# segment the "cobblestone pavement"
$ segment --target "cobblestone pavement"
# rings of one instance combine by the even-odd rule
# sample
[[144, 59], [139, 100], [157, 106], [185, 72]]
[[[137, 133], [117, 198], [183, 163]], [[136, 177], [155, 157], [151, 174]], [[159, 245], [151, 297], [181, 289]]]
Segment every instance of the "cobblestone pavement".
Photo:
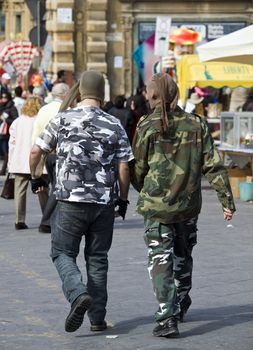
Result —
[[[203, 208], [199, 220], [198, 244], [194, 250], [194, 277], [192, 295], [193, 303], [185, 323], [179, 325], [180, 339], [162, 339], [151, 336], [154, 325], [153, 316], [157, 306], [148, 277], [147, 268], [146, 250], [143, 240], [143, 222], [141, 217], [134, 212], [137, 194], [132, 188], [130, 192], [130, 204], [126, 220], [116, 219], [113, 245], [109, 255], [110, 265], [108, 285], [109, 296], [107, 320], [111, 326], [107, 331], [97, 334], [90, 333], [87, 316], [80, 330], [72, 334], [65, 333], [64, 328], [65, 318], [69, 311], [69, 306], [62, 294], [60, 280], [49, 257], [50, 235], [37, 233], [41, 215], [37, 198], [29, 191], [27, 207], [27, 224], [30, 229], [23, 231], [14, 231], [14, 201], [0, 199], [0, 314], [0, 350], [139, 350], [214, 350], [253, 350], [253, 281], [252, 277], [253, 255], [253, 203], [237, 201], [237, 212], [232, 222], [228, 224], [223, 221], [221, 209], [215, 194], [205, 183], [203, 190]], [[82, 252], [77, 260], [85, 276]], [[0, 188], [4, 180], [0, 177]]]

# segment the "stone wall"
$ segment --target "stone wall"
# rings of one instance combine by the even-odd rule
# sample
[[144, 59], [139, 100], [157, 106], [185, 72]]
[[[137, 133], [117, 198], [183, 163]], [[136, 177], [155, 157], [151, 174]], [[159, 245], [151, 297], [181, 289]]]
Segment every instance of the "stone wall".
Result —
[[48, 32], [52, 39], [52, 62], [48, 68], [49, 74], [53, 75], [53, 81], [56, 77], [56, 72], [63, 69], [65, 70], [75, 72], [74, 59], [74, 28], [73, 13], [72, 14], [72, 20], [61, 18], [57, 12], [60, 9], [70, 9], [73, 11], [74, 5], [75, 0], [47, 0], [46, 3], [47, 15], [46, 28]]

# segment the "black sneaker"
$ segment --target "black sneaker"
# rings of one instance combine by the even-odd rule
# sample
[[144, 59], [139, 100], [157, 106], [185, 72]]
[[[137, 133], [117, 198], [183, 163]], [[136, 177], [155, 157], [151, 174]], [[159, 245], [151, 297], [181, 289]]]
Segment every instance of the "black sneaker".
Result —
[[51, 233], [51, 226], [47, 225], [42, 225], [42, 223], [39, 227], [38, 231], [41, 233]]
[[169, 338], [176, 337], [180, 334], [179, 333], [177, 325], [177, 321], [175, 317], [170, 317], [166, 322], [162, 324], [157, 324], [159, 325], [155, 327], [153, 331], [153, 335], [157, 337], [165, 337]]
[[17, 222], [19, 223], [15, 223], [15, 229], [17, 230], [21, 230], [28, 229], [28, 226], [23, 222]]
[[90, 330], [93, 331], [103, 331], [107, 329], [107, 325], [106, 321], [101, 321], [99, 322], [91, 322], [91, 325]]
[[187, 296], [183, 302], [180, 306], [181, 310], [179, 316], [179, 318], [180, 322], [184, 322], [185, 321], [184, 318], [188, 310], [191, 305], [192, 302], [190, 297], [188, 294]]
[[82, 324], [85, 312], [88, 310], [92, 303], [92, 299], [89, 295], [85, 294], [82, 294], [72, 303], [70, 312], [66, 319], [65, 324], [65, 331], [68, 332], [73, 332], [77, 330]]

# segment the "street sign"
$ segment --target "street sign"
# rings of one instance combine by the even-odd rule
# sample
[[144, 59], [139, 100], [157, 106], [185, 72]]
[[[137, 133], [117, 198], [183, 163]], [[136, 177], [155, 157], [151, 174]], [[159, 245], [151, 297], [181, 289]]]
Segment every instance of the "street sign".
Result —
[[58, 8], [57, 11], [57, 22], [60, 23], [72, 23], [72, 8]]
[[169, 43], [169, 39], [171, 23], [171, 17], [165, 16], [158, 16], [156, 19], [155, 43], [154, 53], [158, 56], [166, 56], [168, 55]]

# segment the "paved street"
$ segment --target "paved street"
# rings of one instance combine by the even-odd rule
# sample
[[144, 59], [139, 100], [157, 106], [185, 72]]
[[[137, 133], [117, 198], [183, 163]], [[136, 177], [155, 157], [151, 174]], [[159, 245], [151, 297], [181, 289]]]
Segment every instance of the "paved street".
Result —
[[[151, 335], [154, 326], [153, 315], [157, 306], [147, 272], [146, 250], [143, 240], [143, 219], [135, 213], [136, 192], [131, 189], [129, 210], [125, 222], [120, 219], [116, 219], [113, 245], [109, 255], [110, 265], [108, 287], [109, 295], [107, 321], [113, 326], [105, 332], [96, 335], [89, 331], [89, 324], [86, 316], [83, 326], [76, 332], [68, 334], [64, 330], [65, 318], [69, 311], [69, 306], [62, 294], [60, 280], [49, 257], [50, 234], [39, 234], [37, 229], [41, 216], [37, 198], [29, 191], [26, 222], [30, 229], [23, 231], [15, 231], [14, 201], [0, 198], [0, 265], [0, 350], [163, 350], [171, 349], [184, 350], [253, 350], [253, 275], [252, 271], [253, 261], [253, 203], [236, 201], [237, 213], [232, 222], [228, 224], [223, 221], [221, 210], [214, 191], [204, 181], [203, 192], [203, 207], [199, 222], [198, 244], [194, 250], [194, 283], [192, 293], [193, 303], [185, 323], [179, 324], [181, 336], [177, 339], [156, 338]], [[78, 259], [84, 272], [83, 252]], [[4, 183], [1, 176], [0, 186]]]

